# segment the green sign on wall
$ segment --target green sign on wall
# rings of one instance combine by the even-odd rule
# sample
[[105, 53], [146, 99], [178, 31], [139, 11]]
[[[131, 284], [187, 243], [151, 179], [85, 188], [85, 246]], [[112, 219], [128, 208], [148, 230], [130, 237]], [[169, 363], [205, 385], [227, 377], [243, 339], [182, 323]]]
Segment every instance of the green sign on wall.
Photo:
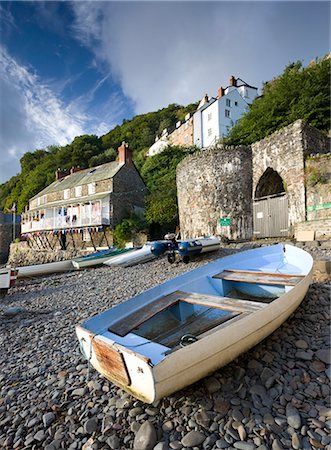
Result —
[[220, 225], [223, 226], [230, 226], [231, 224], [231, 219], [229, 218], [220, 218]]

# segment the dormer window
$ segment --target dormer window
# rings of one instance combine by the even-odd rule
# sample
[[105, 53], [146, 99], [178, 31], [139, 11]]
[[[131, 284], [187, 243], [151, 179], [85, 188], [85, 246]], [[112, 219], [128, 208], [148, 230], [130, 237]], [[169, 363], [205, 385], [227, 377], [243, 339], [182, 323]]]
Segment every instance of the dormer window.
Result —
[[76, 186], [75, 189], [75, 197], [81, 197], [82, 195], [82, 186]]

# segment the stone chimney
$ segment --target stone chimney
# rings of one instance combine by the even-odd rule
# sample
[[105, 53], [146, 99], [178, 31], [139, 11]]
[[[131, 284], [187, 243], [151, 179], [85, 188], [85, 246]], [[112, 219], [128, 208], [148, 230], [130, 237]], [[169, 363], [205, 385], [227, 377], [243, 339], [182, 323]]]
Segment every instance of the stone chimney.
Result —
[[218, 90], [218, 98], [221, 98], [224, 94], [225, 92], [223, 91], [225, 91], [223, 87], [221, 85], [220, 88]]
[[237, 87], [237, 79], [233, 76], [231, 76], [230, 81], [230, 86]]
[[79, 165], [77, 166], [75, 166], [71, 167], [70, 172], [70, 174], [72, 174], [80, 171], [81, 170]]
[[66, 170], [61, 170], [59, 167], [55, 172], [56, 181], [57, 181], [63, 178], [67, 175]]
[[121, 146], [118, 149], [119, 160], [119, 164], [125, 164], [131, 166], [133, 165], [132, 154], [131, 150], [129, 148], [128, 144], [123, 141]]

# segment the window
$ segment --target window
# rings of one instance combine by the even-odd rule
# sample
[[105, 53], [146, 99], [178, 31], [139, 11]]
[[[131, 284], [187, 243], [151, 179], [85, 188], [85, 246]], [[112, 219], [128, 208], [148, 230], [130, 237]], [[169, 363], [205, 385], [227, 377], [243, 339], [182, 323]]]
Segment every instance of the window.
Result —
[[231, 100], [230, 99], [226, 99], [226, 105], [227, 107], [231, 107]]
[[64, 192], [64, 198], [65, 200], [70, 198], [70, 189], [65, 189]]
[[88, 194], [90, 195], [95, 194], [95, 183], [89, 183], [88, 186]]
[[187, 144], [188, 142], [188, 135], [185, 135], [184, 139], [184, 143]]
[[82, 186], [76, 186], [75, 189], [75, 195], [76, 197], [80, 197], [82, 194]]
[[212, 134], [212, 128], [209, 128], [208, 131], [208, 136], [211, 136]]
[[36, 201], [38, 207], [39, 205], [40, 207], [40, 197], [38, 197]]
[[229, 118], [230, 116], [230, 110], [226, 109], [225, 110], [225, 117]]
[[208, 121], [212, 120], [212, 113], [209, 113], [208, 116]]
[[235, 106], [238, 106], [238, 102], [236, 100], [235, 102]]

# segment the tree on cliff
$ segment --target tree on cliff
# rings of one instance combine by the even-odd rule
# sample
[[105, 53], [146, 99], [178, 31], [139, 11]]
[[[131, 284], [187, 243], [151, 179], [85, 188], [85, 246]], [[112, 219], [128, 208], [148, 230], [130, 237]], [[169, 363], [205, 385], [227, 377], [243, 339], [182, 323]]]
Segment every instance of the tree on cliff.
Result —
[[263, 87], [262, 96], [256, 99], [251, 106], [249, 112], [241, 118], [231, 131], [229, 137], [224, 140], [231, 145], [247, 145], [262, 139], [279, 129], [294, 122], [298, 119], [305, 119], [310, 125], [327, 132], [330, 128], [330, 58], [325, 58], [314, 62], [304, 69], [301, 62], [292, 63], [286, 67], [282, 75], [267, 83]]

